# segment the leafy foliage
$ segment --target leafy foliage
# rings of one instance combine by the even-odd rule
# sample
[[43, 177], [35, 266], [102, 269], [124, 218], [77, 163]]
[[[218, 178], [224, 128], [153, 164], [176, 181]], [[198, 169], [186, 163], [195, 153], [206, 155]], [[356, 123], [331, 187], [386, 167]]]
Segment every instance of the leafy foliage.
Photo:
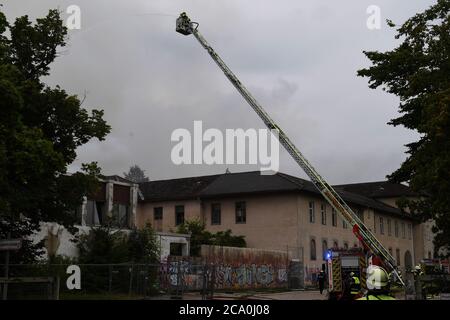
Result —
[[130, 262], [139, 263], [155, 263], [159, 261], [159, 246], [157, 242], [155, 233], [153, 229], [149, 223], [142, 229], [134, 229], [130, 234], [128, 238], [128, 254]]
[[[64, 46], [67, 32], [57, 10], [50, 10], [47, 16], [38, 20], [34, 24], [25, 16], [19, 17], [11, 25], [0, 10], [0, 208], [0, 220], [11, 221], [23, 220], [21, 227], [12, 232], [18, 237], [26, 237], [38, 226], [39, 221], [53, 221], [64, 225], [72, 230], [76, 217], [76, 208], [81, 204], [83, 196], [95, 191], [97, 187], [97, 177], [100, 171], [96, 163], [83, 166], [83, 170], [72, 175], [66, 175], [67, 166], [76, 159], [76, 148], [95, 138], [103, 140], [111, 129], [103, 119], [103, 111], [94, 109], [90, 112], [81, 107], [81, 103], [77, 97], [69, 94], [59, 87], [51, 88], [45, 85], [40, 78], [49, 74], [51, 64], [57, 56], [58, 48]], [[6, 223], [1, 223], [0, 234], [4, 236]]]
[[216, 245], [220, 246], [241, 247], [246, 247], [245, 236], [233, 236], [231, 230], [229, 229], [225, 231], [220, 231], [214, 234], [206, 230], [204, 223], [197, 219], [192, 219], [194, 220], [189, 220], [177, 227], [177, 233], [189, 234], [191, 235], [190, 242], [190, 252], [191, 256], [200, 256], [201, 250], [201, 245]]
[[159, 261], [159, 246], [156, 240], [154, 231], [149, 223], [143, 229], [135, 229], [129, 234], [123, 231], [109, 227], [108, 224], [93, 228], [88, 234], [79, 235], [77, 239], [77, 244], [79, 251], [78, 263], [83, 264], [104, 264], [123, 263], [127, 262], [134, 263], [155, 263]]
[[145, 171], [141, 169], [138, 165], [133, 165], [135, 166], [131, 166], [128, 172], [129, 173], [123, 173], [125, 178], [136, 183], [144, 182], [148, 182], [149, 180], [149, 178], [145, 175]]
[[[420, 199], [403, 201], [401, 205], [410, 209], [412, 213], [424, 220], [435, 219], [435, 249], [444, 248], [450, 255], [450, 203], [450, 13], [450, 2], [446, 0], [439, 0], [433, 6], [421, 13], [415, 15], [398, 28], [396, 38], [403, 40], [398, 47], [390, 51], [381, 53], [377, 51], [364, 52], [371, 61], [373, 66], [358, 71], [358, 76], [369, 77], [369, 87], [373, 89], [380, 87], [400, 98], [399, 110], [402, 115], [388, 123], [395, 126], [399, 125], [420, 132], [420, 140], [407, 145], [407, 158], [398, 169], [388, 177], [391, 181], [409, 183], [410, 187], [424, 196]], [[390, 21], [389, 26], [396, 27]]]

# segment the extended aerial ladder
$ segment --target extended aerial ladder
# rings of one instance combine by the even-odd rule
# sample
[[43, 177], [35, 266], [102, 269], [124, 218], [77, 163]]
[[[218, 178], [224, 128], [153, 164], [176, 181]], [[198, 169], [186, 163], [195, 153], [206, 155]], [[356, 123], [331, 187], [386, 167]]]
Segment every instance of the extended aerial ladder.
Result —
[[387, 266], [395, 275], [397, 279], [403, 286], [405, 285], [397, 269], [395, 260], [364, 224], [361, 220], [345, 202], [341, 197], [319, 174], [290, 140], [280, 127], [273, 121], [263, 108], [239, 80], [198, 31], [198, 23], [191, 21], [184, 11], [176, 21], [176, 31], [184, 35], [188, 35], [193, 34], [200, 43], [234, 86], [253, 109], [257, 113], [269, 130], [278, 130], [278, 139], [288, 152], [309, 177], [314, 185], [322, 195], [335, 210], [340, 213], [347, 223], [351, 225], [353, 232], [363, 245], [373, 253], [381, 258]]

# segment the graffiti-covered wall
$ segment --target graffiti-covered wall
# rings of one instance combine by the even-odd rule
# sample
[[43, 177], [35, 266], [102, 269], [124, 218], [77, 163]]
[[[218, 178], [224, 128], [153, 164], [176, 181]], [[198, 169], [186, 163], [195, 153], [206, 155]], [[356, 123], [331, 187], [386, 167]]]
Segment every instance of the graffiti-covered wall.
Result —
[[288, 270], [289, 260], [286, 252], [265, 250], [250, 248], [240, 248], [213, 246], [203, 245], [201, 249], [201, 256], [207, 264], [214, 266], [215, 272], [215, 288], [220, 289], [276, 288], [288, 287]]

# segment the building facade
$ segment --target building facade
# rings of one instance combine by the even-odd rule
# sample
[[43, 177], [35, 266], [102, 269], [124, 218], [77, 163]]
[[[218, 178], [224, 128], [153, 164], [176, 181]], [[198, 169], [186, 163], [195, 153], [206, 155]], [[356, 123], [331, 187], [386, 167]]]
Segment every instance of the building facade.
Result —
[[[200, 177], [155, 181], [139, 184], [143, 196], [139, 201], [137, 211], [137, 225], [142, 226], [149, 221], [160, 232], [175, 231], [178, 225], [189, 219], [199, 219], [204, 222], [206, 229], [212, 232], [232, 230], [233, 235], [244, 235], [248, 247], [269, 250], [286, 250], [292, 259], [300, 259], [304, 264], [306, 277], [318, 271], [324, 262], [324, 252], [330, 248], [347, 248], [360, 246], [350, 227], [342, 218], [324, 199], [311, 182], [281, 173], [270, 175], [262, 175], [258, 172], [244, 172]], [[339, 194], [352, 208], [397, 261], [400, 268], [410, 268], [416, 263], [433, 252], [432, 239], [428, 223], [420, 223], [407, 213], [400, 210], [395, 203], [399, 198], [416, 196], [406, 186], [383, 182], [334, 186]]]

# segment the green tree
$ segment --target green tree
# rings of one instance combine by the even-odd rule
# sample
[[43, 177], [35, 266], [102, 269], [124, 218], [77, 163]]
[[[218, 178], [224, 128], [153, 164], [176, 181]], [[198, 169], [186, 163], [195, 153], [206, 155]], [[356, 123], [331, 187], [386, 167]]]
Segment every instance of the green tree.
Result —
[[[73, 230], [73, 224], [77, 221], [76, 208], [81, 204], [83, 196], [95, 191], [97, 178], [100, 171], [96, 163], [83, 165], [83, 171], [67, 176], [67, 166], [76, 159], [76, 148], [95, 138], [103, 140], [111, 129], [103, 119], [103, 111], [94, 109], [90, 112], [81, 107], [81, 103], [77, 97], [69, 94], [59, 87], [50, 88], [40, 80], [49, 74], [51, 64], [57, 56], [59, 48], [64, 46], [67, 32], [57, 10], [50, 10], [45, 18], [38, 19], [34, 24], [25, 16], [17, 18], [11, 25], [0, 10], [0, 209], [0, 237], [5, 238], [10, 230], [17, 236], [27, 237], [36, 229], [40, 221], [52, 221], [60, 223]], [[20, 259], [20, 255], [13, 255], [12, 260]], [[16, 230], [12, 230], [13, 226], [17, 226]]]
[[78, 262], [82, 264], [106, 264], [123, 263], [128, 262], [129, 255], [128, 250], [128, 239], [126, 234], [120, 230], [114, 229], [107, 225], [103, 225], [92, 229], [86, 234], [77, 235], [77, 246], [79, 250], [79, 255]]
[[399, 112], [401, 116], [391, 120], [389, 124], [395, 126], [402, 125], [409, 129], [416, 130], [420, 135], [420, 139], [407, 145], [407, 158], [398, 170], [387, 177], [397, 183], [406, 182], [415, 191], [425, 196], [418, 200], [406, 200], [399, 203], [402, 207], [408, 207], [414, 215], [424, 220], [435, 219], [435, 249], [445, 248], [450, 255], [450, 60], [450, 2], [446, 0], [438, 0], [436, 4], [409, 19], [398, 28], [389, 20], [389, 26], [397, 28], [396, 39], [401, 39], [401, 43], [395, 49], [385, 52], [372, 51], [363, 53], [372, 61], [372, 66], [358, 71], [358, 76], [369, 77], [369, 87], [373, 89], [380, 87], [384, 90], [400, 98]]
[[208, 245], [212, 244], [212, 234], [205, 230], [205, 225], [200, 220], [196, 219], [188, 220], [183, 223], [184, 224], [179, 225], [177, 229], [177, 233], [187, 234], [191, 234], [190, 241], [190, 256], [200, 256], [201, 250], [201, 245]]
[[223, 246], [238, 247], [246, 247], [246, 243], [245, 238], [244, 236], [234, 236], [232, 235], [232, 231], [229, 229], [225, 231], [220, 231], [213, 235], [213, 245]]
[[155, 233], [153, 229], [148, 222], [145, 227], [141, 229], [134, 229], [130, 234], [128, 238], [128, 249], [129, 261], [136, 263], [155, 263], [159, 261], [159, 247], [157, 242]]
[[133, 165], [135, 166], [131, 166], [128, 172], [129, 173], [123, 173], [125, 178], [136, 183], [144, 182], [148, 182], [149, 180], [149, 178], [145, 175], [145, 171], [141, 169], [138, 165]]
[[224, 231], [220, 231], [215, 234], [205, 230], [205, 224], [198, 219], [193, 219], [187, 221], [179, 226], [178, 225], [177, 231], [178, 233], [189, 234], [191, 235], [190, 242], [190, 256], [200, 256], [201, 252], [201, 245], [216, 245], [220, 246], [241, 247], [246, 247], [245, 236], [233, 236], [231, 230]]

